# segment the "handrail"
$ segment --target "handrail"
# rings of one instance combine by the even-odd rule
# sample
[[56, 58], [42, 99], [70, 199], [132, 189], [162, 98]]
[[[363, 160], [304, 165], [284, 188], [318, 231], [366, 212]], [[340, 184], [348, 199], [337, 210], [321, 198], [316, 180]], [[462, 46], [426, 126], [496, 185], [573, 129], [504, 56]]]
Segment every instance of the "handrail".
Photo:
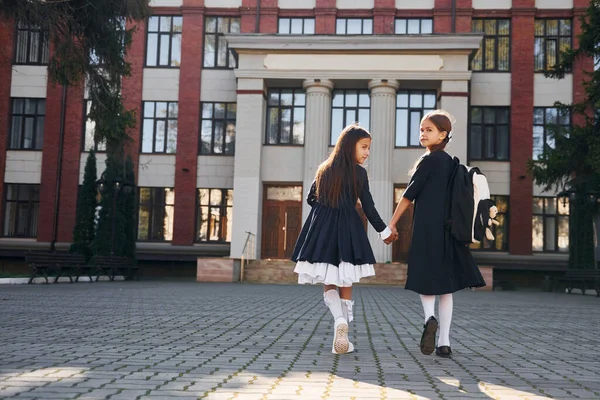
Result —
[[253, 232], [246, 231], [247, 236], [246, 239], [245, 244], [243, 248], [241, 256], [240, 269], [240, 282], [243, 282], [244, 277], [244, 273], [245, 267], [249, 260], [253, 260], [256, 258], [255, 247], [256, 240], [256, 236]]

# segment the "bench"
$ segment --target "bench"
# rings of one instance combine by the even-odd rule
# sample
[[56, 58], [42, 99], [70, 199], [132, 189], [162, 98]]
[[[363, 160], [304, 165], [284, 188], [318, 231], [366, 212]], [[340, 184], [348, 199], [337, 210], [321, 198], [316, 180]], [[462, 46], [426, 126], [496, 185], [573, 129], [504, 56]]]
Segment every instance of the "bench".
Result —
[[100, 275], [107, 275], [111, 281], [114, 281], [115, 276], [119, 275], [123, 275], [126, 279], [136, 277], [139, 281], [139, 268], [133, 259], [121, 256], [94, 256], [89, 263], [96, 268], [98, 274], [95, 281], [97, 281]]
[[28, 282], [29, 284], [33, 282], [33, 279], [39, 276], [43, 276], [47, 285], [49, 275], [54, 277], [53, 283], [56, 283], [63, 274], [69, 278], [70, 283], [74, 283], [72, 276], [78, 276], [80, 270], [85, 264], [85, 260], [82, 254], [60, 253], [46, 251], [30, 251], [25, 254], [26, 262], [32, 267], [32, 274]]
[[595, 269], [593, 270], [576, 270], [568, 271], [563, 278], [558, 279], [561, 282], [566, 282], [566, 288], [569, 294], [571, 293], [572, 289], [577, 288], [582, 290], [582, 294], [585, 294], [586, 289], [592, 289], [596, 291], [597, 297], [600, 297], [600, 270]]

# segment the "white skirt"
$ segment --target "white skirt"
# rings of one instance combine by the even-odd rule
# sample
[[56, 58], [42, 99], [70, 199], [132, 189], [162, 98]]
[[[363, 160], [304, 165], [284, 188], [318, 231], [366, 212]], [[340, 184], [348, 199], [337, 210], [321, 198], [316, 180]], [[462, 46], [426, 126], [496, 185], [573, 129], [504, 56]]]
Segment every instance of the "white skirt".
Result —
[[321, 283], [327, 285], [334, 285], [340, 287], [348, 287], [355, 283], [359, 282], [361, 278], [363, 278], [376, 275], [372, 264], [355, 265], [347, 262], [341, 262], [339, 267], [328, 263], [310, 263], [306, 261], [298, 261], [296, 265], [294, 272], [298, 274], [298, 284], [317, 284]]

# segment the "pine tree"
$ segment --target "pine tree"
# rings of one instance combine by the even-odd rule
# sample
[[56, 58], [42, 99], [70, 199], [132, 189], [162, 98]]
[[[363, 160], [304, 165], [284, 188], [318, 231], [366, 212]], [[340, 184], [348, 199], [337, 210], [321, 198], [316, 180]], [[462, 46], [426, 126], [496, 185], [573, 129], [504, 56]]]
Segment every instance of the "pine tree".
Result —
[[92, 103], [89, 118], [96, 123], [95, 138], [97, 142], [105, 142], [109, 153], [122, 148], [130, 139], [126, 130], [134, 126], [136, 116], [133, 110], [125, 110], [121, 96], [121, 87], [122, 77], [130, 75], [130, 66], [125, 57], [132, 40], [134, 30], [126, 27], [125, 21], [145, 21], [152, 13], [147, 0], [3, 0], [0, 3], [0, 17], [37, 27], [48, 32], [54, 50], [50, 55], [48, 70], [51, 81], [68, 86], [77, 85], [85, 79]]
[[[117, 255], [117, 246], [119, 239], [118, 231], [116, 226], [113, 233], [113, 212], [118, 212], [119, 206], [118, 200], [116, 187], [113, 182], [119, 178], [119, 173], [122, 169], [121, 159], [113, 154], [108, 154], [106, 161], [106, 168], [101, 178], [102, 184], [100, 190], [101, 195], [99, 216], [93, 248], [96, 255], [111, 255], [114, 246], [114, 254]], [[115, 224], [117, 220], [118, 214], [115, 214]], [[113, 244], [113, 234], [115, 235]]]
[[87, 262], [92, 254], [92, 245], [95, 234], [95, 212], [97, 204], [97, 189], [96, 185], [97, 175], [96, 158], [94, 150], [90, 151], [86, 161], [83, 183], [80, 190], [77, 203], [76, 220], [75, 226], [73, 230], [73, 243], [70, 248], [70, 252], [83, 254]]
[[123, 255], [134, 259], [136, 250], [136, 211], [137, 207], [136, 200], [136, 191], [134, 169], [134, 163], [129, 155], [126, 160], [125, 169], [125, 181], [128, 186], [126, 186], [123, 194], [124, 200], [124, 225], [125, 239], [123, 245]]
[[[563, 190], [570, 194], [569, 245], [569, 264], [571, 269], [594, 269], [593, 217], [598, 211], [597, 197], [600, 193], [600, 121], [595, 113], [600, 107], [600, 71], [595, 70], [585, 74], [585, 99], [579, 103], [567, 104], [558, 102], [554, 104], [561, 113], [568, 113], [572, 116], [573, 126], [565, 131], [552, 126], [549, 135], [555, 146], [545, 145], [543, 152], [538, 161], [530, 161], [529, 168], [535, 182], [548, 189]], [[561, 52], [560, 61], [553, 69], [545, 72], [546, 77], [561, 79], [575, 67], [578, 60], [592, 58], [597, 64], [600, 59], [599, 39], [600, 35], [600, 0], [591, 0], [585, 15], [581, 18], [582, 32], [578, 37], [580, 45], [576, 48]]]

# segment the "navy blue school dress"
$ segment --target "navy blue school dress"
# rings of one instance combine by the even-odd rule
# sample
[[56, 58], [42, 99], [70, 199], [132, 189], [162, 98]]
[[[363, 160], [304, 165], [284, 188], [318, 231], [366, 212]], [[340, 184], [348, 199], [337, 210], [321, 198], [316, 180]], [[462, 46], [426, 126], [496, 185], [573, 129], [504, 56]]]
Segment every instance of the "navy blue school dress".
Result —
[[[375, 275], [374, 266], [375, 258], [362, 221], [356, 209], [357, 199], [349, 187], [342, 190], [342, 197], [336, 209], [319, 203], [316, 197], [316, 186], [313, 182], [307, 197], [307, 202], [312, 208], [299, 236], [291, 259], [297, 263], [294, 270], [298, 275], [298, 283], [303, 284], [315, 284], [320, 283], [342, 287], [351, 286], [362, 278]], [[367, 173], [362, 166], [356, 165], [356, 175], [362, 208], [367, 218], [376, 231], [381, 233], [386, 227], [375, 207], [369, 188]]]
[[413, 175], [403, 197], [414, 202], [414, 215], [411, 247], [409, 251], [407, 279], [405, 288], [424, 295], [436, 295], [452, 293], [465, 288], [485, 286], [485, 282], [473, 258], [469, 247], [456, 241], [444, 226], [445, 206], [447, 199], [446, 189], [455, 165], [450, 155], [444, 151], [437, 151], [424, 156]]

